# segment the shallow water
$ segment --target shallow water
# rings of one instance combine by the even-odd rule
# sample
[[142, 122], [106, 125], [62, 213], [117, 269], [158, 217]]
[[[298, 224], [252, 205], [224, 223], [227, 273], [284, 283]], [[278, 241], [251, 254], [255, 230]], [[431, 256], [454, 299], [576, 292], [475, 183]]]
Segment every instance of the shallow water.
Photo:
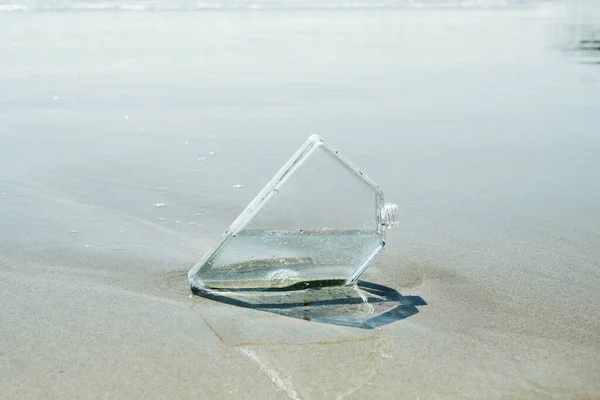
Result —
[[[0, 85], [0, 332], [0, 390], [18, 397], [57, 393], [77, 397], [101, 391], [131, 398], [164, 393], [186, 397], [198, 394], [304, 398], [373, 397], [536, 397], [597, 395], [600, 351], [600, 133], [600, 53], [595, 46], [600, 30], [600, 11], [594, 2], [528, 3], [493, 6], [359, 9], [180, 12], [0, 12]], [[401, 226], [387, 234], [387, 248], [363, 278], [426, 301], [419, 313], [370, 333], [191, 298], [186, 273], [309, 134], [316, 131], [384, 188], [387, 200], [399, 203]], [[199, 370], [211, 388], [197, 386]]]

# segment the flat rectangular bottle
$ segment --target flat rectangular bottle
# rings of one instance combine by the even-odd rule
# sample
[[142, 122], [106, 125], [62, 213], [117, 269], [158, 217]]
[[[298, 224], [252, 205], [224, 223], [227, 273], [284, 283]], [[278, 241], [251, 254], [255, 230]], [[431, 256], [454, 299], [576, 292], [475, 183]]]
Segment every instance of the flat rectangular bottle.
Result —
[[210, 250], [188, 274], [192, 288], [203, 290], [291, 290], [322, 286], [343, 285], [355, 282], [385, 247], [385, 227], [395, 226], [396, 206], [385, 202], [381, 188], [319, 136], [313, 134], [288, 161], [224, 233], [216, 247]]

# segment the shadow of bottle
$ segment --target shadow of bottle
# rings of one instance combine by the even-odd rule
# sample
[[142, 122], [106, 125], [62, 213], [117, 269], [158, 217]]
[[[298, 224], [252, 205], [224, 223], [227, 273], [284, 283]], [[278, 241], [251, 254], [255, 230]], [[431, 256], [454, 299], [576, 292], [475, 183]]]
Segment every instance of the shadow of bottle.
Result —
[[409, 317], [419, 312], [417, 306], [423, 306], [428, 304], [419, 296], [404, 296], [394, 289], [370, 282], [359, 281], [353, 285], [343, 286], [329, 286], [299, 290], [277, 291], [222, 291], [200, 290], [192, 287], [192, 292], [196, 295], [226, 304], [279, 314], [294, 318], [336, 325], [369, 329], [380, 327]]

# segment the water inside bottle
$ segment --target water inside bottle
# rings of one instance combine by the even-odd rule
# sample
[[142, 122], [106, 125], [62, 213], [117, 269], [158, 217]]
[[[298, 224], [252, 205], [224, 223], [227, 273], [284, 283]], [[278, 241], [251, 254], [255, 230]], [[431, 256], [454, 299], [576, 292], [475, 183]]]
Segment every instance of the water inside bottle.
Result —
[[219, 248], [198, 273], [198, 277], [205, 287], [215, 289], [274, 289], [337, 285], [348, 283], [358, 266], [373, 258], [373, 253], [380, 251], [383, 247], [382, 235], [375, 231], [353, 230], [326, 230], [310, 231], [296, 230], [292, 231], [244, 230], [232, 236]]

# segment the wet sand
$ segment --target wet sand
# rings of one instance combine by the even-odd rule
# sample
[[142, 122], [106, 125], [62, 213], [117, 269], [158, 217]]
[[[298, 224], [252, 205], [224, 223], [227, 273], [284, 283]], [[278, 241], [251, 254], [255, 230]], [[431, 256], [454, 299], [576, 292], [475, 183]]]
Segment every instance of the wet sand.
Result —
[[[0, 14], [0, 202], [0, 397], [13, 398], [441, 398], [597, 398], [600, 394], [600, 69], [593, 61], [600, 58], [589, 43], [600, 29], [599, 14], [589, 3], [578, 8], [530, 6], [512, 9], [207, 12], [83, 12]], [[384, 188], [387, 200], [399, 203], [401, 226], [388, 232], [388, 248], [361, 278], [392, 288], [407, 298], [422, 298], [414, 313], [371, 330], [292, 317], [191, 296], [186, 273], [308, 135], [317, 131]]]

